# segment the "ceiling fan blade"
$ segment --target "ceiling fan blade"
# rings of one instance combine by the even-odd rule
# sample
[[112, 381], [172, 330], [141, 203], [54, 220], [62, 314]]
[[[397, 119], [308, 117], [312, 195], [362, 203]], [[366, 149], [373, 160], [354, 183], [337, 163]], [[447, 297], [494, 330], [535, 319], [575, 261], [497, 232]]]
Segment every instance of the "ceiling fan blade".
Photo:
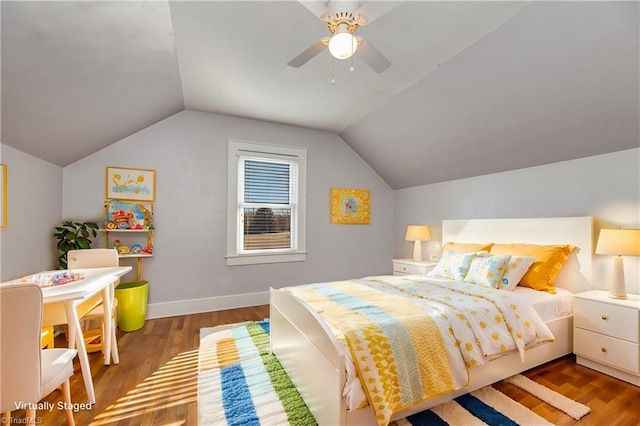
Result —
[[357, 54], [362, 57], [362, 58], [372, 69], [378, 73], [381, 73], [391, 66], [391, 62], [379, 51], [370, 43], [365, 39], [363, 39], [357, 50]]
[[374, 21], [388, 12], [404, 3], [406, 1], [368, 1], [361, 6], [355, 13], [354, 15], [361, 13], [365, 17], [367, 21], [367, 25]]
[[310, 11], [319, 18], [322, 19], [323, 14], [331, 13], [326, 4], [326, 1], [299, 1], [299, 3]]
[[326, 46], [323, 42], [323, 40], [320, 40], [314, 44], [303, 52], [286, 64], [292, 67], [298, 68], [303, 65], [315, 56], [324, 50]]

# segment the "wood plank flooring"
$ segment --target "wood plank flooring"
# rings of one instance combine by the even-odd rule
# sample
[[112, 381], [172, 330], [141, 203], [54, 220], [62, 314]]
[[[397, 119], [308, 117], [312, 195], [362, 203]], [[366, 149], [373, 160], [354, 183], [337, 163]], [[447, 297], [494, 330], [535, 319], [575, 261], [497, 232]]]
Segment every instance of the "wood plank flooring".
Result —
[[[197, 424], [196, 389], [197, 355], [200, 328], [252, 320], [260, 320], [269, 316], [269, 306], [254, 307], [151, 320], [140, 330], [128, 333], [118, 331], [120, 354], [120, 365], [103, 366], [101, 353], [90, 354], [90, 358], [97, 402], [91, 409], [80, 409], [75, 415], [76, 425], [117, 425], [121, 426], [154, 425], [175, 426]], [[525, 372], [526, 376], [573, 399], [591, 407], [592, 412], [578, 422], [511, 384], [499, 383], [493, 386], [556, 425], [640, 425], [640, 388], [575, 364], [574, 356], [568, 356]], [[71, 380], [72, 398], [73, 403], [87, 403], [87, 398], [77, 358], [74, 375]], [[65, 425], [64, 415], [55, 408], [50, 412], [38, 411], [37, 415], [43, 425]], [[62, 399], [58, 390], [43, 400], [56, 405]], [[24, 412], [16, 411], [12, 413], [17, 419], [24, 418]], [[61, 336], [55, 341], [58, 346], [66, 345]]]

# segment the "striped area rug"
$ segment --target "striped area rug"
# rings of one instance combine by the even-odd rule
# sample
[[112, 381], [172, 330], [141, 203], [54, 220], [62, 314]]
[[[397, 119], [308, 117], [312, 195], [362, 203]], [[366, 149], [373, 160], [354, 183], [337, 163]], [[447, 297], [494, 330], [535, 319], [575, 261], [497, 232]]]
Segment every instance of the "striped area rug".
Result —
[[[252, 322], [211, 331], [207, 329], [201, 330], [198, 375], [198, 418], [200, 426], [242, 425], [263, 426], [286, 425], [299, 426], [316, 425], [315, 420], [275, 356], [269, 352], [269, 321]], [[546, 420], [489, 386], [404, 419], [395, 422], [395, 426], [448, 425], [551, 425]]]
[[395, 422], [395, 426], [417, 426], [462, 425], [466, 426], [481, 425], [499, 425], [503, 426], [530, 425], [554, 425], [528, 409], [492, 387], [487, 386], [469, 394], [463, 395], [453, 400]]
[[269, 321], [249, 323], [216, 332], [201, 339], [199, 351], [198, 370], [198, 409], [199, 425], [235, 425], [239, 426], [276, 425], [312, 425], [316, 423], [307, 406], [274, 355], [270, 353], [269, 334]]

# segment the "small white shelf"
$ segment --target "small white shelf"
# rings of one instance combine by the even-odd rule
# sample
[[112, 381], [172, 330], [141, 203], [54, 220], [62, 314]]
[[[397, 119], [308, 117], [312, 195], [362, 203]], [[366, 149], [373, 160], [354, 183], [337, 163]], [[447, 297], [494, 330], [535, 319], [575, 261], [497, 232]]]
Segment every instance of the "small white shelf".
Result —
[[[136, 234], [145, 233], [147, 237], [146, 240], [146, 246], [153, 249], [153, 243], [152, 239], [155, 229], [122, 229], [116, 228], [112, 229], [100, 228], [99, 231], [104, 232], [104, 241], [105, 247], [111, 247], [109, 236], [110, 233], [128, 234]], [[131, 258], [137, 259], [137, 263], [136, 274], [137, 280], [141, 280], [142, 266], [142, 259], [153, 257], [153, 253], [150, 254], [146, 253], [139, 253], [137, 254], [129, 253], [127, 254], [120, 254], [118, 255], [120, 259]], [[139, 236], [135, 237], [131, 236], [131, 238], [139, 238]]]

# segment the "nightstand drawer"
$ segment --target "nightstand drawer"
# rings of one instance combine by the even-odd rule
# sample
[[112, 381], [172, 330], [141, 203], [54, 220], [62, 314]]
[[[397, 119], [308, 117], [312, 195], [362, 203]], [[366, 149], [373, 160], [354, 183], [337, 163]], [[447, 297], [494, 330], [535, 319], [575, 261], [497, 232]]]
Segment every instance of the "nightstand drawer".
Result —
[[604, 303], [576, 298], [574, 302], [574, 325], [575, 327], [619, 338], [635, 343], [639, 342], [639, 311], [636, 309], [632, 309], [611, 305]]
[[424, 274], [429, 271], [426, 270], [431, 269], [424, 266], [404, 264], [394, 262], [393, 269], [394, 273], [398, 273], [410, 275], [413, 274]]
[[581, 356], [621, 369], [637, 374], [640, 373], [640, 347], [636, 344], [585, 330], [581, 329], [574, 329], [574, 353]]

